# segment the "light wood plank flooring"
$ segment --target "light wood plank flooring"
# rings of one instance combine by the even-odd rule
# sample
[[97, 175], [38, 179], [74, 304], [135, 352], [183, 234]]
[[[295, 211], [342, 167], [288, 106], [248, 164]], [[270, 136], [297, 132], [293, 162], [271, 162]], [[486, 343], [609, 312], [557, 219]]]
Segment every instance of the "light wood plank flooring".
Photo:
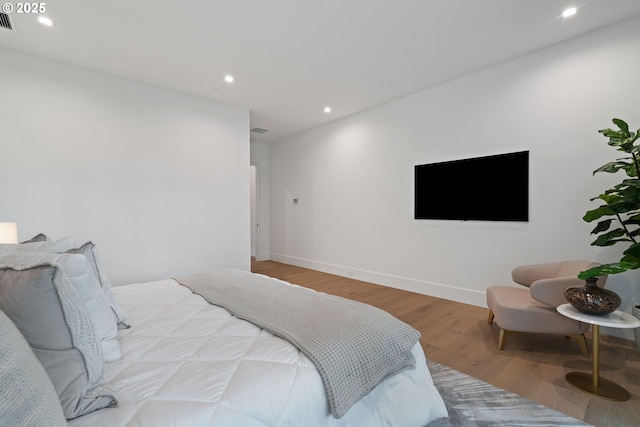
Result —
[[[271, 261], [258, 262], [252, 261], [252, 271], [317, 290], [370, 304], [383, 309], [409, 324], [421, 332], [421, 342], [427, 358], [440, 363], [544, 405], [548, 406], [591, 424], [605, 427], [640, 426], [640, 355], [631, 341], [601, 334], [600, 371], [601, 377], [611, 380], [626, 388], [631, 393], [631, 400], [624, 402], [613, 402], [590, 396], [572, 388], [563, 377], [570, 371], [591, 372], [591, 360], [582, 356], [578, 344], [561, 336], [525, 334], [516, 334], [507, 336], [503, 352], [497, 349], [498, 327], [487, 323], [487, 309], [355, 280]], [[591, 341], [588, 335], [588, 345], [591, 350]]]

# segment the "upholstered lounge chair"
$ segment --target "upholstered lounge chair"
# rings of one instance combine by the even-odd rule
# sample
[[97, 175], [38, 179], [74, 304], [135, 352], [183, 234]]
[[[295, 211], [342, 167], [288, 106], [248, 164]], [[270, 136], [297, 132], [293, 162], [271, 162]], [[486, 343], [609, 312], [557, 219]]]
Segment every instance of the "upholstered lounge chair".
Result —
[[[583, 355], [589, 358], [589, 352], [584, 334], [589, 330], [590, 325], [567, 318], [556, 311], [556, 307], [567, 302], [564, 296], [564, 290], [569, 287], [584, 285], [584, 280], [576, 278], [579, 272], [600, 264], [589, 261], [566, 261], [560, 262], [520, 266], [513, 269], [512, 274], [513, 281], [524, 287], [502, 286], [492, 286], [487, 289], [486, 295], [489, 311], [488, 324], [495, 322], [500, 329], [498, 344], [500, 350], [504, 349], [504, 341], [507, 334], [513, 332], [519, 332], [549, 334], [559, 334], [577, 339]], [[603, 276], [598, 281], [599, 287], [604, 287], [607, 277]]]

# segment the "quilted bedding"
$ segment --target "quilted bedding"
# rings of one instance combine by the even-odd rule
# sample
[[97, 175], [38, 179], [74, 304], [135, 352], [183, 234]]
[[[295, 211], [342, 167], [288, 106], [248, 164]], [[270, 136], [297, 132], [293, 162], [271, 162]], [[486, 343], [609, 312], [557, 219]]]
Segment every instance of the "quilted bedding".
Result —
[[212, 304], [223, 307], [232, 314], [290, 342], [312, 361], [320, 374], [332, 415], [337, 418], [342, 417], [352, 405], [378, 385], [382, 380], [403, 370], [415, 367], [415, 359], [410, 350], [420, 338], [420, 332], [386, 312], [370, 305], [312, 290], [262, 275], [236, 269], [224, 269], [174, 279]]
[[111, 288], [133, 327], [118, 331], [123, 359], [105, 365], [105, 378], [118, 397], [118, 406], [97, 411], [70, 421], [69, 426], [246, 426], [423, 426], [433, 419], [446, 416], [446, 408], [432, 380], [419, 342], [412, 349], [417, 368], [403, 371], [387, 379], [353, 406], [343, 417], [336, 419], [331, 415], [320, 376], [313, 363], [290, 343], [232, 315], [224, 309], [210, 304], [173, 279]]

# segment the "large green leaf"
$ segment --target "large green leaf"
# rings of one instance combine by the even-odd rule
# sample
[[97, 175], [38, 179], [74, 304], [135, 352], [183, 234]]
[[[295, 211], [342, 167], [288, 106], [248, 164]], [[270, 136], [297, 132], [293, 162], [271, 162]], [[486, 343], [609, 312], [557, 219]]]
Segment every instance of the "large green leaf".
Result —
[[623, 222], [624, 225], [640, 225], [640, 214], [635, 214], [625, 219]]
[[633, 164], [629, 162], [617, 161], [615, 162], [611, 162], [604, 165], [600, 167], [593, 172], [594, 174], [600, 172], [615, 173], [622, 169], [626, 170], [628, 167], [633, 166]]
[[600, 235], [593, 241], [591, 245], [604, 247], [605, 246], [610, 246], [620, 242], [626, 241], [630, 241], [630, 239], [622, 239], [620, 238], [626, 235], [624, 229], [619, 228]]
[[620, 262], [631, 263], [636, 264], [640, 266], [640, 258], [636, 257], [632, 255], [625, 255], [621, 258]]
[[630, 177], [638, 177], [639, 175], [638, 170], [638, 166], [634, 164], [631, 165], [625, 168], [625, 173]]
[[591, 278], [607, 275], [623, 273], [623, 272], [640, 268], [640, 263], [634, 262], [621, 262], [616, 263], [606, 264], [588, 269], [579, 273], [577, 278], [584, 280]]
[[629, 237], [633, 239], [633, 238], [638, 236], [640, 233], [640, 229], [636, 228], [635, 230], [630, 228], [631, 227], [626, 227], [627, 232], [628, 236]]
[[609, 205], [610, 205], [623, 201], [622, 197], [619, 195], [614, 191], [610, 190], [598, 196], [598, 198], [599, 198]]
[[[626, 182], [616, 186], [617, 194], [615, 194], [626, 201], [636, 201], [640, 196], [640, 187], [637, 182], [629, 183], [631, 182]], [[634, 179], [632, 180], [626, 180], [629, 181], [639, 181]]]
[[610, 138], [610, 144], [613, 140], [613, 142], [621, 141], [625, 139], [626, 139], [626, 135], [622, 132], [608, 128], [604, 129], [602, 129], [598, 131], [600, 133], [609, 138]]
[[622, 253], [625, 255], [630, 256], [635, 258], [640, 259], [640, 244], [636, 243], [634, 243]]
[[612, 219], [608, 219], [606, 220], [600, 221], [596, 226], [591, 232], [591, 234], [597, 234], [606, 231], [610, 228], [612, 221]]
[[629, 129], [628, 125], [625, 121], [618, 118], [614, 118], [612, 121], [622, 131], [626, 134], [628, 135], [629, 133]]
[[627, 213], [635, 211], [637, 211], [639, 206], [637, 202], [620, 202], [616, 203], [610, 204], [608, 206], [611, 211], [618, 214]]
[[587, 222], [591, 222], [600, 218], [604, 216], [615, 215], [615, 214], [608, 206], [604, 205], [593, 210], [589, 211], [583, 216], [583, 220]]

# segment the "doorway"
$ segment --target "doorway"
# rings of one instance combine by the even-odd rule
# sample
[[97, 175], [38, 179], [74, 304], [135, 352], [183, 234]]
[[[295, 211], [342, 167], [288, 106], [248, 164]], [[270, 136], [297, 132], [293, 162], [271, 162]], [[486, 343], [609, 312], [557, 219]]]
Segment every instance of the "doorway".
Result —
[[259, 220], [260, 216], [259, 201], [259, 191], [260, 187], [259, 182], [259, 163], [251, 163], [250, 166], [250, 222], [251, 244], [251, 255], [257, 262], [262, 260], [261, 254]]

